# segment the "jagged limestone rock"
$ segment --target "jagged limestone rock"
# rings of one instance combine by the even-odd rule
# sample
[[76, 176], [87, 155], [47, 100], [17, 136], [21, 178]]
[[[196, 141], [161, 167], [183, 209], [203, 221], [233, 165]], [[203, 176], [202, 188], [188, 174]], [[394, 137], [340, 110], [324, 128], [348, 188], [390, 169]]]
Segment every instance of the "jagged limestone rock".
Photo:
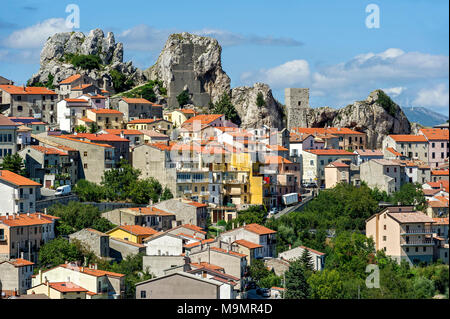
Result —
[[[106, 37], [101, 29], [93, 29], [86, 35], [81, 32], [70, 32], [56, 33], [47, 40], [41, 52], [39, 71], [30, 78], [29, 83], [32, 84], [39, 82], [45, 83], [49, 80], [49, 74], [54, 76], [53, 84], [56, 85], [62, 80], [74, 74], [78, 73], [88, 75], [96, 82], [97, 86], [106, 88], [110, 90], [114, 91], [112, 80], [110, 73], [112, 69], [117, 70], [125, 75], [128, 79], [132, 79], [135, 84], [143, 83], [147, 80], [142, 71], [134, 67], [131, 62], [123, 63], [123, 44], [115, 42], [114, 34], [109, 31]], [[105, 67], [100, 70], [93, 70], [89, 71], [76, 68], [65, 60], [66, 54], [91, 55], [97, 55]]]
[[[258, 128], [264, 125], [281, 129], [283, 126], [283, 110], [281, 104], [273, 98], [271, 89], [267, 84], [259, 83], [255, 83], [253, 87], [245, 86], [233, 88], [231, 92], [231, 99], [234, 106], [241, 119], [241, 127], [246, 128]], [[257, 106], [256, 100], [259, 92], [262, 93], [265, 101], [265, 105], [261, 107]]]
[[191, 102], [197, 106], [207, 106], [210, 101], [216, 102], [223, 93], [229, 93], [230, 89], [230, 79], [222, 69], [221, 60], [221, 47], [216, 39], [194, 35], [185, 32], [180, 34], [174, 34], [170, 35], [155, 64], [143, 72], [149, 79], [156, 80], [162, 80], [167, 90], [168, 96], [167, 101], [169, 107], [173, 108], [179, 106], [178, 102], [176, 98], [186, 87], [191, 97]]

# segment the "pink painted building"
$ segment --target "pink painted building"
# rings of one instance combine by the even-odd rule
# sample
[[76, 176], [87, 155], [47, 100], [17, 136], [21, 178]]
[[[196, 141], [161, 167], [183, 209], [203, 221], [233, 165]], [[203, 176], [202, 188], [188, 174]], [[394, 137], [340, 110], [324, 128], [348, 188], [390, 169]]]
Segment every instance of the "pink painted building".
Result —
[[424, 135], [428, 141], [428, 162], [431, 168], [435, 168], [445, 163], [445, 162], [449, 157], [449, 129], [421, 129], [418, 134]]

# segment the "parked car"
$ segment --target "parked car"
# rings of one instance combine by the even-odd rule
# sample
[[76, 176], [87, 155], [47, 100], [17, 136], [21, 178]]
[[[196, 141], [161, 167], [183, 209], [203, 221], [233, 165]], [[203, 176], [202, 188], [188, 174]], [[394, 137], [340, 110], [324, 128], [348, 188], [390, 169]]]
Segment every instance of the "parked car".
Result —
[[277, 214], [278, 213], [278, 209], [275, 207], [271, 209], [269, 213], [272, 214]]
[[256, 292], [258, 295], [262, 295], [262, 288], [257, 287], [259, 288], [256, 289]]
[[246, 285], [246, 290], [256, 289], [256, 283], [254, 282], [248, 282]]
[[55, 196], [67, 195], [71, 193], [71, 186], [69, 185], [63, 185], [65, 186], [61, 186], [56, 189]]
[[260, 290], [262, 290], [261, 296], [262, 295], [264, 297], [270, 297], [271, 295], [271, 290], [267, 288], [264, 288]]

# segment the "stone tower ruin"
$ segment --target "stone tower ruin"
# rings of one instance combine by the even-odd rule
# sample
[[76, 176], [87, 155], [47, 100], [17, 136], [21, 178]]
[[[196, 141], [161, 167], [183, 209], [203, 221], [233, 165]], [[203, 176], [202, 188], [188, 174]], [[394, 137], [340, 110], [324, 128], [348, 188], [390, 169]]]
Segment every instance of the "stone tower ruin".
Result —
[[294, 127], [307, 127], [308, 125], [307, 117], [308, 109], [310, 108], [309, 101], [309, 88], [285, 88], [285, 103], [287, 111], [287, 127], [290, 131]]

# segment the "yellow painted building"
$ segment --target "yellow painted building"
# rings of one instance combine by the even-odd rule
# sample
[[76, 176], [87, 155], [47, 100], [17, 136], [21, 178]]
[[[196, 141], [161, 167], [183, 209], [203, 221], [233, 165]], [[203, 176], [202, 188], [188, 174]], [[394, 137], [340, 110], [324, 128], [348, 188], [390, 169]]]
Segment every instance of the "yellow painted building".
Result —
[[142, 244], [144, 239], [157, 233], [159, 233], [152, 228], [148, 227], [144, 227], [139, 225], [124, 225], [114, 228], [106, 233], [113, 238], [119, 238], [117, 239], [127, 240], [134, 243]]
[[251, 162], [250, 153], [233, 153], [231, 157], [231, 162], [230, 164], [231, 170], [244, 171], [248, 172], [249, 176], [250, 190], [250, 204], [259, 205], [264, 204], [263, 199], [263, 180], [262, 176], [255, 176], [259, 171], [259, 164]]

